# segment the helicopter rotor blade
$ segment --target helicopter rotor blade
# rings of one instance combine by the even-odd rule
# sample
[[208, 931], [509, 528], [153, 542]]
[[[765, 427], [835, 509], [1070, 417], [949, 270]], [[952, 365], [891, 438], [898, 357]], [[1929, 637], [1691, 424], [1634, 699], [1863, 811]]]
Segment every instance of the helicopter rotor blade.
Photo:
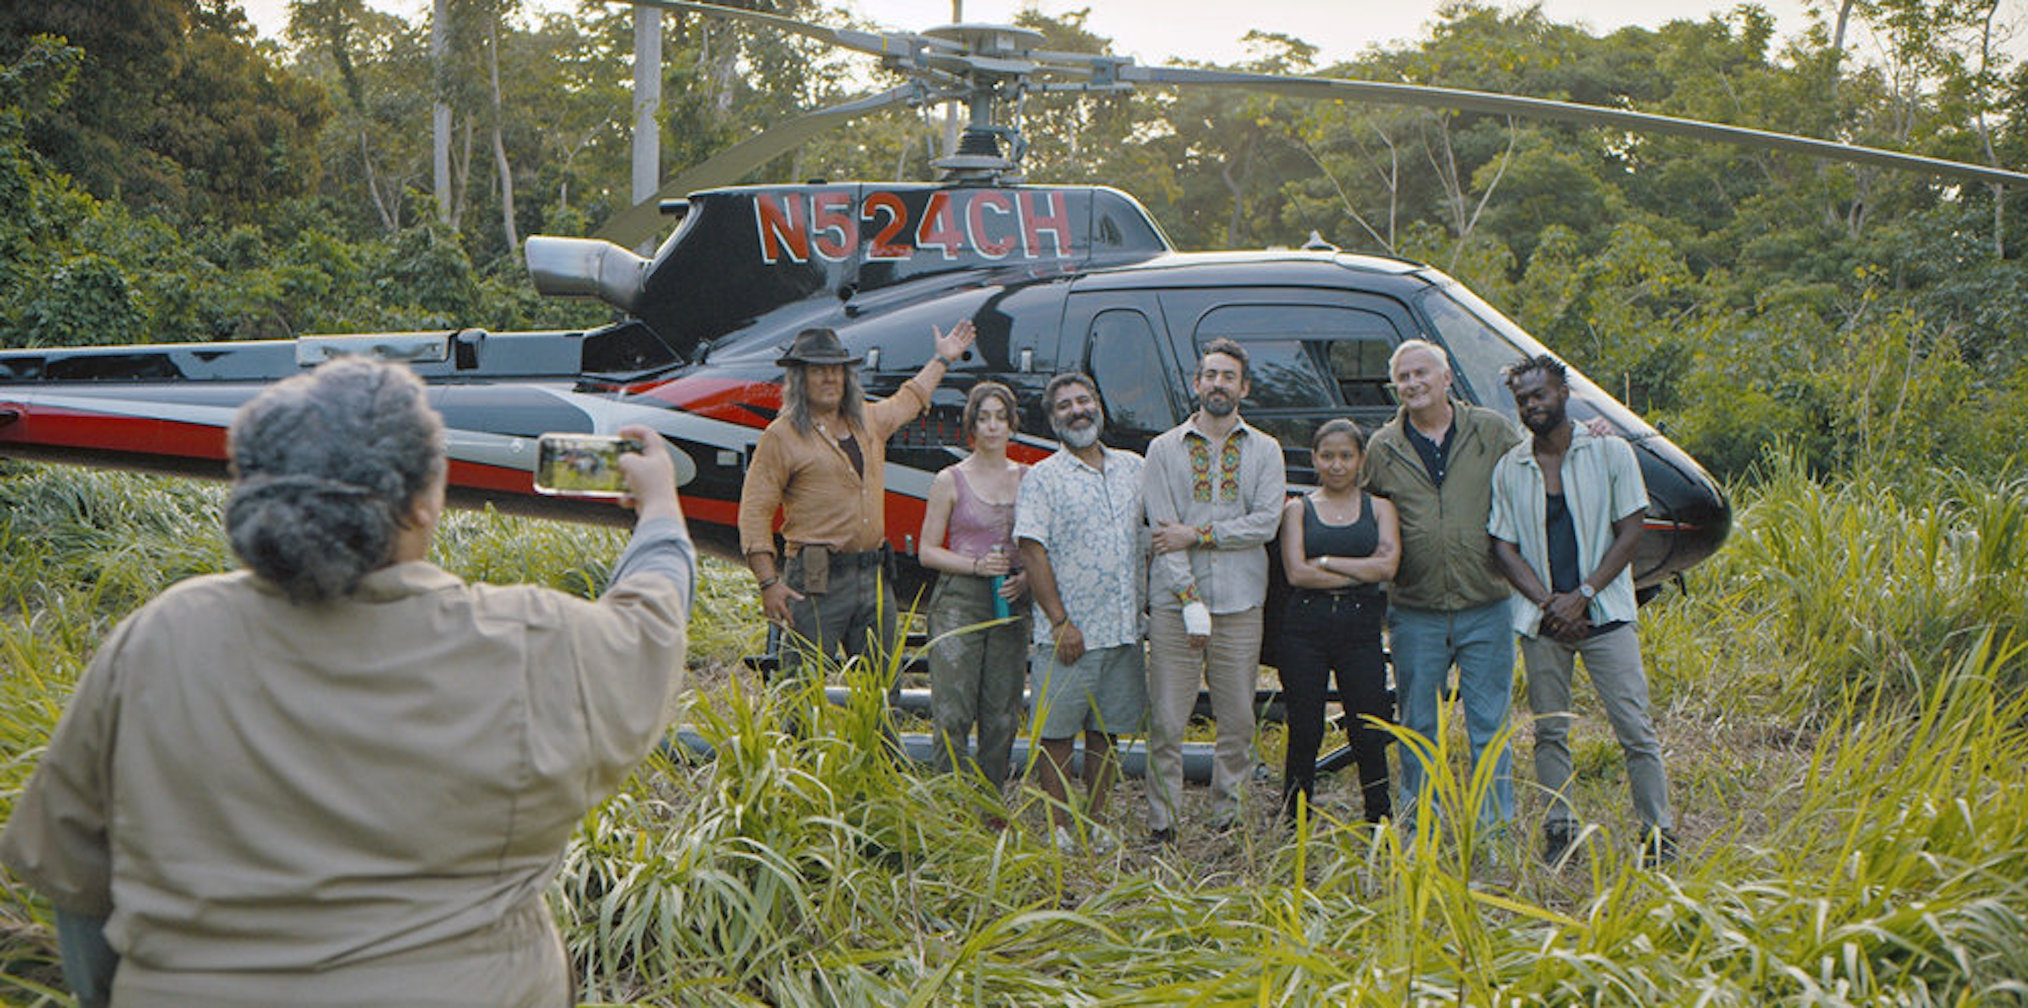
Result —
[[632, 250], [658, 235], [662, 223], [661, 201], [683, 197], [692, 192], [732, 184], [748, 173], [839, 124], [896, 104], [924, 100], [924, 88], [911, 82], [880, 93], [812, 112], [758, 133], [664, 181], [656, 195], [612, 216], [595, 235]]
[[958, 54], [963, 48], [952, 43], [922, 35], [898, 32], [878, 33], [816, 25], [769, 13], [691, 0], [607, 0], [614, 2], [681, 12], [694, 13], [770, 27], [867, 54], [910, 62], [924, 49]]
[[1295, 77], [1182, 67], [1116, 66], [1119, 81], [1142, 84], [1240, 88], [1304, 97], [1551, 119], [1642, 133], [1659, 133], [1750, 147], [1783, 150], [1821, 158], [1936, 174], [1972, 181], [2017, 186], [2028, 184], [2028, 174], [1992, 167], [1794, 135], [1648, 113], [1546, 99], [1420, 85], [1312, 77]]

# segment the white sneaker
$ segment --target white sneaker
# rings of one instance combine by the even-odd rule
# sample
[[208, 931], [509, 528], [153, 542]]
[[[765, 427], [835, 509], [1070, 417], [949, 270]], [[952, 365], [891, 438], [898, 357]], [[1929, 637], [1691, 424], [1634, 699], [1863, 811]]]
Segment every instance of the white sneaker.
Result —
[[1054, 830], [1053, 837], [1058, 850], [1065, 855], [1073, 855], [1077, 853], [1079, 848], [1075, 837], [1067, 827], [1057, 826]]

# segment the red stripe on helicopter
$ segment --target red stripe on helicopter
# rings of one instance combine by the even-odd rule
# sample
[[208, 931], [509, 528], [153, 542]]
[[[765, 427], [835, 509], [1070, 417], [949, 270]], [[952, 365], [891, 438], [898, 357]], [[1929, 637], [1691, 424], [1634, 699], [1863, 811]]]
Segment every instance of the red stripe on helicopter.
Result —
[[782, 391], [778, 383], [693, 376], [624, 386], [621, 390], [624, 394], [654, 399], [696, 415], [755, 428], [764, 428], [770, 419], [756, 410], [779, 411]]
[[449, 459], [448, 464], [448, 477], [451, 484], [459, 487], [489, 490], [526, 495], [534, 494], [532, 473], [524, 469], [498, 466], [490, 464]]
[[99, 413], [63, 407], [34, 407], [9, 402], [5, 407], [18, 415], [15, 421], [0, 427], [0, 442], [113, 451], [124, 451], [218, 460], [225, 459], [225, 428], [206, 424], [145, 417]]
[[1694, 523], [1651, 517], [1644, 518], [1643, 524], [1644, 530], [1667, 532], [1686, 532], [1698, 530], [1701, 526]]

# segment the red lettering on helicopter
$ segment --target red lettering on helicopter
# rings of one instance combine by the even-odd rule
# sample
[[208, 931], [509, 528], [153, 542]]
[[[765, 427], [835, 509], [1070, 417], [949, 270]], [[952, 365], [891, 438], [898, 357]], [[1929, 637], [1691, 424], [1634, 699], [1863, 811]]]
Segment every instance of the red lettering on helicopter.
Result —
[[807, 262], [809, 255], [809, 237], [802, 200], [790, 195], [758, 193], [753, 201], [763, 260], [771, 265], [782, 260], [785, 250], [788, 258], [797, 263]]
[[1073, 244], [1068, 212], [1059, 192], [1024, 190], [1019, 193], [1026, 256], [1030, 258], [1042, 258], [1041, 237], [1046, 234], [1054, 238], [1055, 254], [1060, 257], [1070, 254]]
[[[813, 249], [819, 256], [832, 261], [842, 261], [850, 256], [858, 243], [857, 220], [851, 211], [852, 193], [843, 190], [819, 192], [811, 197], [811, 223], [814, 236]], [[835, 240], [826, 240], [829, 235], [835, 235]]]
[[756, 192], [752, 199], [760, 256], [766, 263], [823, 261], [844, 263], [857, 253], [869, 261], [899, 261], [933, 253], [948, 263], [969, 256], [994, 262], [1015, 254], [1030, 259], [1061, 258], [1075, 255], [1079, 244], [1065, 193], [1055, 190], [950, 189], [922, 191], [919, 204], [911, 194], [884, 190], [824, 189], [819, 190]]
[[910, 247], [896, 242], [896, 238], [905, 231], [907, 219], [906, 207], [898, 195], [885, 191], [876, 191], [867, 197], [861, 210], [861, 218], [870, 224], [877, 214], [885, 214], [888, 222], [876, 232], [868, 246], [867, 257], [874, 260], [905, 260], [911, 253]]
[[930, 194], [923, 211], [923, 219], [916, 233], [916, 245], [918, 249], [936, 248], [941, 250], [946, 261], [956, 259], [964, 246], [965, 236], [957, 228], [952, 212], [949, 192], [937, 191]]
[[1007, 229], [1004, 238], [989, 237], [985, 211], [992, 210], [1004, 221], [1015, 216], [1014, 203], [1007, 193], [1000, 191], [984, 191], [974, 195], [967, 209], [966, 220], [972, 245], [986, 258], [996, 260], [1003, 258], [1019, 244], [1020, 228], [1017, 222]]

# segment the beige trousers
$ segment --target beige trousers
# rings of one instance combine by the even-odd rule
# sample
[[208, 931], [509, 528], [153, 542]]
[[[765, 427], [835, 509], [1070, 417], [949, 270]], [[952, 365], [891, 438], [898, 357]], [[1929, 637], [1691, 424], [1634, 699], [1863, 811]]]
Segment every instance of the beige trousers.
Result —
[[1216, 726], [1212, 788], [1217, 817], [1237, 812], [1243, 783], [1251, 767], [1255, 720], [1254, 704], [1262, 636], [1262, 609], [1257, 606], [1232, 614], [1213, 614], [1210, 641], [1203, 650], [1190, 650], [1180, 611], [1157, 607], [1150, 612], [1148, 681], [1150, 729], [1148, 784], [1149, 800], [1148, 826], [1152, 830], [1175, 828], [1182, 802], [1182, 739], [1202, 684], [1209, 689]]

